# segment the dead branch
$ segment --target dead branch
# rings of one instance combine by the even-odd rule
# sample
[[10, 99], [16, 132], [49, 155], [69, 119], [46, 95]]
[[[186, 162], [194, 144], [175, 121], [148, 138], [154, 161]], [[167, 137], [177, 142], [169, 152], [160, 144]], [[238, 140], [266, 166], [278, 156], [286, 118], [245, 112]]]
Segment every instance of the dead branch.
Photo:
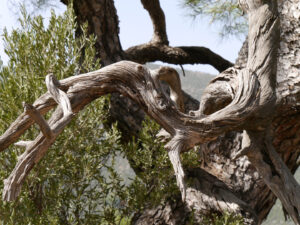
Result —
[[[64, 98], [62, 90], [57, 90], [53, 93], [53, 97], [60, 105], [52, 116], [48, 122], [50, 128], [53, 132], [53, 136], [50, 140], [41, 133], [34, 141], [30, 142], [12, 174], [6, 181], [3, 198], [6, 200], [12, 200], [16, 198], [19, 192], [23, 181], [31, 169], [44, 155], [59, 134], [79, 110], [96, 98], [102, 95], [113, 92], [119, 92], [133, 99], [140, 104], [149, 115], [153, 118], [171, 135], [172, 139], [167, 147], [172, 151], [179, 143], [181, 151], [185, 151], [199, 143], [216, 138], [219, 134], [242, 126], [251, 112], [248, 108], [249, 105], [255, 106], [257, 101], [253, 97], [257, 95], [259, 85], [256, 78], [245, 71], [241, 71], [241, 76], [239, 76], [240, 88], [235, 100], [226, 108], [204, 118], [191, 117], [180, 112], [175, 104], [164, 92], [159, 81], [159, 77], [154, 71], [150, 72], [147, 68], [132, 62], [124, 61], [106, 67], [100, 70], [93, 72], [68, 78], [59, 82], [59, 87], [63, 90], [67, 90], [67, 98]], [[33, 124], [34, 118], [28, 116], [25, 120], [23, 114], [12, 125], [1, 138], [5, 143], [7, 139], [12, 143], [17, 141], [17, 139], [29, 126], [25, 129], [22, 124]], [[38, 105], [48, 110], [56, 105], [44, 95], [33, 104], [34, 106]], [[70, 113], [64, 105], [69, 105], [60, 99], [69, 99], [73, 113]], [[178, 183], [184, 184], [183, 176], [179, 175]], [[223, 126], [231, 123], [231, 127]], [[54, 96], [60, 92], [60, 97]], [[253, 82], [244, 82], [249, 79]], [[184, 169], [179, 167], [181, 172]], [[17, 121], [22, 121], [17, 125]], [[51, 93], [45, 95], [51, 95]]]

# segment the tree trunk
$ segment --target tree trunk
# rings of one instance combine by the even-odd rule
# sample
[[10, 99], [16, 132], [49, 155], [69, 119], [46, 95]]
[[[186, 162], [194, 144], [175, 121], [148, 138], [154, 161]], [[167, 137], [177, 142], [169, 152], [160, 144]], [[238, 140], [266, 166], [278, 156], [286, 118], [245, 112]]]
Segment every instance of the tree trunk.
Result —
[[[95, 46], [97, 53], [97, 57], [100, 58], [102, 66], [106, 66], [124, 59], [124, 55], [119, 38], [119, 22], [115, 6], [113, 0], [77, 0], [72, 2], [78, 24], [82, 25], [87, 22], [88, 24], [88, 34], [94, 34], [96, 37], [96, 42]], [[130, 140], [132, 135], [137, 135], [139, 130], [141, 129], [141, 124], [144, 118], [144, 113], [136, 103], [129, 99], [117, 93], [112, 93], [111, 95], [109, 123], [118, 121], [118, 127], [126, 134], [132, 134], [130, 135], [123, 135], [124, 139]], [[68, 4], [69, 0], [61, 0], [64, 4]], [[77, 35], [81, 34], [80, 28], [78, 30]]]
[[[296, 0], [292, 1], [279, 1], [279, 9], [281, 21], [281, 39], [278, 57], [277, 72], [277, 106], [276, 114], [272, 123], [272, 129], [274, 133], [273, 145], [293, 174], [294, 174], [299, 165], [298, 159], [300, 154], [300, 149], [299, 145], [300, 139], [300, 107], [298, 103], [300, 100], [300, 88], [299, 90], [300, 78], [299, 66], [300, 58], [300, 41], [299, 20], [300, 16], [299, 11], [299, 2]], [[230, 132], [220, 136], [217, 140], [204, 144], [199, 147], [199, 153], [203, 158], [203, 163], [201, 163], [201, 168], [214, 176], [225, 184], [228, 191], [233, 192], [235, 196], [252, 208], [255, 213], [248, 212], [252, 220], [248, 220], [249, 223], [260, 224], [267, 216], [276, 200], [276, 196], [271, 192], [250, 162], [246, 156], [235, 160], [231, 159], [233, 155], [241, 150], [242, 146], [242, 132]], [[248, 51], [248, 44], [246, 39], [235, 65], [242, 68], [247, 65]], [[202, 204], [201, 214], [211, 210], [218, 210], [217, 202], [209, 205]], [[143, 215], [144, 222], [148, 214], [151, 221], [151, 218], [147, 209]], [[186, 214], [184, 208], [181, 211], [183, 218]], [[197, 182], [203, 183], [203, 178], [199, 177]], [[136, 219], [136, 224], [145, 224]], [[208, 196], [216, 196], [213, 191]], [[166, 220], [165, 224], [173, 224]], [[192, 176], [188, 172], [187, 177]], [[199, 200], [194, 199], [195, 203]], [[163, 221], [164, 217], [159, 218]]]
[[[118, 18], [114, 4], [113, 0], [77, 0], [73, 2], [73, 6], [76, 17], [77, 22], [80, 26], [87, 22], [88, 24], [88, 34], [94, 34], [96, 37], [96, 42], [95, 46], [97, 51], [97, 55], [101, 60], [102, 66], [108, 65], [123, 59], [121, 46], [119, 38], [119, 33]], [[69, 0], [61, 0], [64, 4], [68, 4]], [[81, 30], [78, 28], [77, 35], [81, 35]]]

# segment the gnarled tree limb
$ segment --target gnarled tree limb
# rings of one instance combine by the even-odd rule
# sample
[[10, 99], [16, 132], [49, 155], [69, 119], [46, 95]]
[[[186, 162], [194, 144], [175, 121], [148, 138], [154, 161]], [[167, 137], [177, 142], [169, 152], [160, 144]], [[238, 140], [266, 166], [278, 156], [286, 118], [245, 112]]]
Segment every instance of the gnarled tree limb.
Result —
[[[182, 147], [180, 151], [186, 151], [195, 144], [216, 138], [220, 134], [226, 131], [242, 126], [241, 118], [235, 117], [239, 120], [235, 120], [228, 121], [231, 110], [236, 111], [237, 108], [242, 108], [243, 115], [248, 114], [243, 107], [237, 106], [240, 104], [249, 103], [243, 97], [244, 90], [252, 92], [252, 89], [241, 87], [240, 95], [237, 95], [237, 100], [232, 103], [232, 107], [216, 112], [216, 115], [213, 114], [201, 119], [181, 113], [171, 99], [166, 95], [162, 89], [159, 81], [159, 77], [152, 73], [146, 68], [136, 63], [124, 61], [104, 68], [98, 71], [72, 77], [60, 81], [61, 88], [67, 91], [68, 98], [70, 100], [74, 114], [95, 98], [105, 94], [117, 91], [132, 98], [142, 106], [146, 112], [160, 124], [172, 137], [171, 143], [179, 142]], [[49, 140], [41, 134], [27, 147], [26, 151], [22, 156], [22, 160], [18, 164], [15, 170], [6, 183], [4, 195], [4, 200], [11, 200], [15, 199], [20, 189], [21, 184], [33, 165], [39, 161], [58, 135], [70, 121], [74, 115], [71, 113], [67, 120], [63, 120], [63, 112], [58, 108], [49, 121], [49, 125], [54, 132], [54, 136]], [[26, 129], [21, 130], [9, 128], [8, 130], [10, 134], [6, 133], [2, 139], [4, 142], [11, 137], [20, 136]], [[51, 101], [43, 96], [33, 105], [41, 105], [46, 104], [48, 110], [56, 105]], [[248, 84], [252, 87], [257, 88], [255, 76], [253, 78], [254, 83], [243, 82], [243, 77], [241, 76], [241, 85]], [[33, 119], [28, 117], [23, 123], [30, 123]], [[223, 126], [229, 122], [232, 126]], [[256, 100], [250, 97], [251, 102]], [[252, 96], [249, 93], [244, 96]], [[179, 183], [184, 181], [178, 180]]]
[[166, 45], [148, 43], [140, 45], [131, 47], [125, 50], [124, 55], [126, 59], [139, 63], [144, 63], [149, 62], [160, 61], [177, 65], [190, 64], [207, 64], [211, 65], [215, 68], [220, 72], [221, 72], [234, 65], [233, 64], [219, 55], [213, 52], [209, 49], [204, 47], [190, 46], [183, 46], [173, 47]]
[[[24, 110], [39, 126], [41, 130], [41, 131], [46, 138], [51, 139], [53, 135], [53, 133], [51, 129], [46, 121], [43, 117], [39, 112], [39, 111], [35, 109], [32, 105], [25, 103], [23, 103], [24, 109]], [[21, 144], [22, 143], [19, 143], [19, 147]]]

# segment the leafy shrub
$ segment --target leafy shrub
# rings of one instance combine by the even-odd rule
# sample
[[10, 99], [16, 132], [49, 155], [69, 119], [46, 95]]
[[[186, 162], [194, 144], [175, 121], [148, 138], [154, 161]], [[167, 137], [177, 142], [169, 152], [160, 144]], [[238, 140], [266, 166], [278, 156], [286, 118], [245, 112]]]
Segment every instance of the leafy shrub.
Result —
[[[31, 172], [24, 184], [20, 196], [16, 202], [8, 203], [0, 202], [0, 224], [77, 224], [114, 223], [118, 215], [118, 210], [115, 206], [120, 203], [121, 195], [116, 196], [124, 187], [123, 182], [114, 169], [114, 163], [118, 150], [121, 149], [120, 136], [116, 128], [105, 130], [102, 123], [107, 118], [107, 96], [97, 100], [83, 110], [60, 136], [44, 158]], [[82, 27], [83, 35], [79, 38], [75, 38], [76, 25], [73, 11], [69, 8], [63, 16], [56, 16], [53, 11], [48, 26], [45, 27], [41, 16], [31, 18], [23, 8], [20, 22], [21, 28], [13, 30], [10, 34], [4, 30], [5, 51], [10, 59], [7, 66], [1, 67], [0, 76], [0, 114], [0, 133], [3, 133], [22, 111], [22, 102], [33, 103], [40, 95], [46, 91], [46, 86], [44, 82], [45, 75], [51, 72], [59, 79], [100, 68], [99, 60], [95, 60], [95, 51], [93, 47], [96, 37], [86, 35], [86, 26]], [[3, 190], [3, 180], [8, 177], [17, 161], [17, 157], [25, 150], [12, 146], [0, 155], [0, 189]], [[31, 140], [39, 133], [37, 125], [33, 127], [20, 138], [23, 140]], [[49, 117], [50, 113], [45, 117]]]

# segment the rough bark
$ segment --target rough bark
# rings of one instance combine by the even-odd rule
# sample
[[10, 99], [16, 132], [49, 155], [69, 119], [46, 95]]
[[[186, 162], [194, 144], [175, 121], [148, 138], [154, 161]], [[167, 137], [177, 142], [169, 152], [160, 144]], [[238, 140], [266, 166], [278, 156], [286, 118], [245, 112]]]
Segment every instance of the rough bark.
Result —
[[132, 219], [132, 224], [146, 225], [153, 224], [157, 225], [174, 224], [187, 224], [191, 215], [190, 210], [184, 205], [180, 199], [180, 196], [176, 196], [178, 197], [173, 199], [175, 200], [170, 200], [155, 208], [150, 209], [146, 209], [142, 212], [140, 212], [136, 213]]
[[[279, 1], [279, 9], [281, 21], [281, 37], [277, 67], [277, 79], [278, 83], [276, 91], [277, 95], [277, 106], [272, 124], [272, 129], [274, 133], [273, 145], [293, 174], [299, 166], [298, 160], [300, 153], [300, 133], [298, 132], [300, 127], [300, 115], [299, 106], [300, 96], [299, 92], [300, 76], [299, 72], [300, 52], [299, 12], [299, 5], [297, 0], [292, 1]], [[255, 212], [258, 218], [258, 225], [265, 219], [275, 202], [276, 198], [270, 190], [264, 183], [259, 175], [253, 166], [246, 157], [242, 157], [235, 160], [231, 159], [241, 150], [242, 132], [229, 132], [214, 141], [199, 146], [199, 153], [203, 159], [201, 166], [204, 170], [217, 177], [226, 184], [227, 188], [235, 193], [236, 196], [248, 204]], [[228, 104], [232, 99], [232, 94], [235, 88], [231, 89], [227, 88], [232, 79], [234, 73], [230, 72], [229, 75], [220, 74], [207, 88], [202, 99], [207, 99], [200, 104], [208, 104], [208, 100], [219, 101], [217, 105]], [[247, 40], [241, 50], [236, 63], [237, 69], [246, 67], [248, 56], [248, 43]], [[205, 106], [207, 115], [219, 109], [215, 104], [209, 104], [210, 108]], [[221, 98], [216, 97], [219, 94]], [[212, 197], [215, 194], [211, 193]]]
[[[79, 25], [82, 25], [87, 22], [88, 24], [88, 34], [92, 34], [96, 36], [96, 41], [95, 46], [97, 53], [97, 57], [101, 59], [102, 66], [106, 66], [124, 59], [124, 55], [119, 38], [119, 22], [115, 6], [113, 0], [79, 0], [77, 1], [73, 1], [73, 6], [76, 16], [76, 20]], [[130, 140], [132, 135], [137, 135], [139, 130], [141, 129], [141, 124], [145, 115], [138, 105], [129, 99], [117, 93], [113, 93], [111, 96], [110, 109], [110, 117], [108, 121], [111, 123], [117, 121], [118, 121], [118, 127], [122, 130], [124, 134], [131, 134], [129, 135], [123, 135], [123, 138]], [[68, 4], [69, 0], [61, 0], [64, 4]], [[81, 35], [81, 30], [78, 28], [77, 35]]]
[[[296, 163], [299, 156], [299, 131], [299, 108], [297, 102], [299, 102], [299, 70], [295, 69], [299, 66], [299, 49], [300, 45], [299, 38], [299, 25], [298, 21], [299, 17], [297, 13], [298, 1], [281, 1], [279, 7], [281, 22], [281, 40], [278, 57], [277, 70], [277, 79], [278, 83], [276, 91], [277, 93], [277, 109], [272, 123], [272, 127], [274, 134], [273, 144], [275, 148], [279, 153], [288, 167], [294, 173], [299, 164]], [[243, 199], [255, 208], [261, 221], [265, 218], [273, 205], [275, 201], [274, 196], [258, 177], [248, 161], [242, 164], [239, 162], [234, 162], [231, 158], [225, 147], [232, 148], [230, 141], [230, 136], [227, 136], [217, 143], [213, 143], [206, 152], [207, 166], [204, 166], [206, 170], [215, 175], [221, 177], [232, 177], [232, 180], [226, 179], [229, 185], [235, 186], [235, 189], [242, 193]], [[239, 66], [247, 65], [247, 57], [248, 53], [247, 48], [247, 42], [243, 47], [238, 62]], [[247, 177], [247, 182], [242, 181], [241, 177]], [[233, 134], [233, 137], [237, 137], [241, 134]], [[209, 150], [214, 154], [208, 153]], [[241, 146], [237, 142], [237, 146]], [[238, 182], [233, 182], [234, 179]], [[218, 167], [221, 169], [216, 170]]]
[[[102, 65], [108, 65], [115, 62], [119, 61], [123, 59], [122, 54], [122, 49], [119, 38], [119, 33], [118, 18], [114, 4], [114, 0], [91, 0], [87, 1], [83, 0], [77, 0], [73, 1], [73, 5], [74, 11], [76, 15], [76, 20], [79, 25], [82, 25], [87, 22], [88, 24], [88, 34], [94, 34], [96, 37], [96, 42], [95, 47], [97, 51], [98, 56], [101, 60]], [[70, 0], [61, 0], [64, 4], [68, 4]], [[81, 35], [81, 30], [78, 28], [77, 35]]]
[[[41, 133], [36, 139], [26, 146], [26, 150], [19, 160], [15, 169], [5, 183], [3, 195], [4, 200], [10, 201], [16, 199], [19, 193], [22, 183], [34, 165], [43, 157], [47, 150], [62, 130], [70, 121], [78, 111], [95, 98], [106, 93], [118, 91], [130, 97], [139, 103], [149, 115], [155, 119], [166, 130], [171, 134], [172, 139], [168, 145], [171, 153], [173, 151], [178, 153], [192, 147], [195, 143], [213, 139], [225, 129], [230, 130], [236, 127], [225, 127], [220, 124], [215, 124], [212, 130], [207, 130], [207, 123], [214, 119], [208, 116], [208, 122], [205, 119], [193, 118], [185, 114], [180, 113], [175, 104], [164, 92], [159, 82], [160, 75], [159, 70], [151, 72], [140, 65], [125, 61], [88, 74], [80, 75], [63, 80], [60, 82], [48, 82], [49, 93], [37, 100], [33, 105], [38, 111], [48, 105], [56, 106], [49, 99], [53, 98], [60, 106], [53, 114], [48, 123], [52, 133], [51, 138]], [[16, 122], [18, 126], [16, 130], [15, 124], [9, 128], [4, 136], [8, 139], [13, 136], [15, 140], [27, 129], [24, 130], [21, 122], [25, 116], [21, 115]], [[178, 183], [182, 191], [182, 197], [185, 198], [184, 176], [179, 158], [177, 157], [177, 165], [174, 163], [174, 168], [182, 171], [182, 173], [177, 173], [178, 177]], [[28, 117], [25, 122], [33, 122], [36, 117]], [[241, 86], [248, 85], [241, 78]], [[72, 113], [68, 110], [70, 103], [73, 111]], [[241, 95], [237, 95], [237, 99], [243, 99]], [[215, 120], [220, 121], [218, 113]], [[63, 91], [66, 91], [68, 98], [67, 98]], [[170, 153], [171, 161], [174, 159]], [[179, 132], [187, 133], [186, 136]], [[235, 126], [241, 126], [240, 122]], [[224, 122], [228, 119], [225, 116]], [[249, 79], [246, 75], [245, 79]], [[239, 104], [238, 100], [235, 104]]]
[[[11, 175], [5, 182], [3, 196], [4, 200], [14, 200], [17, 196], [24, 180], [31, 169], [43, 156], [56, 137], [68, 123], [74, 114], [70, 112], [70, 103], [64, 92], [51, 86], [68, 89], [69, 98], [74, 101], [71, 106], [77, 110], [78, 98], [82, 107], [92, 99], [105, 93], [117, 91], [129, 96], [140, 104], [152, 118], [156, 120], [170, 135], [171, 139], [166, 146], [169, 151], [169, 155], [183, 199], [191, 209], [195, 208], [195, 202], [198, 203], [205, 189], [188, 192], [184, 180], [185, 174], [180, 161], [180, 153], [189, 149], [197, 144], [213, 140], [224, 132], [243, 129], [242, 149], [235, 156], [245, 154], [263, 177], [264, 181], [281, 200], [286, 210], [296, 223], [299, 223], [298, 211], [300, 207], [298, 204], [299, 186], [293, 178], [273, 149], [270, 139], [269, 126], [275, 103], [276, 59], [277, 59], [278, 21], [276, 2], [261, 3], [248, 1], [243, 3], [249, 14], [250, 27], [249, 38], [249, 56], [246, 69], [238, 70], [236, 80], [238, 88], [231, 103], [227, 106], [209, 115], [202, 114], [200, 109], [199, 113], [193, 116], [189, 116], [181, 113], [177, 110], [176, 106], [163, 91], [159, 82], [161, 77], [159, 71], [150, 72], [141, 66], [126, 62], [105, 68], [92, 74], [83, 75], [64, 80], [61, 84], [47, 81], [47, 86], [52, 97], [61, 106], [49, 121], [54, 119], [52, 135], [39, 135], [36, 140], [27, 145], [25, 151]], [[243, 207], [250, 208], [236, 197], [238, 203], [233, 212], [238, 213], [237, 208]], [[7, 132], [12, 136], [15, 136], [16, 130], [9, 128]], [[267, 155], [271, 159], [272, 163], [264, 161], [263, 155]], [[251, 19], [261, 16], [259, 21], [255, 23]], [[131, 76], [130, 82], [124, 79], [124, 75]], [[234, 200], [234, 193], [226, 199]], [[257, 131], [264, 134], [256, 138]], [[288, 178], [292, 186], [285, 183]], [[31, 120], [41, 121], [32, 116]], [[261, 150], [264, 145], [267, 151]], [[221, 202], [226, 194], [222, 194]], [[59, 112], [61, 107], [64, 113]], [[87, 100], [80, 99], [78, 95]], [[48, 127], [44, 124], [41, 128]]]
[[[188, 150], [195, 143], [213, 139], [214, 133], [219, 134], [225, 128], [217, 125], [209, 132], [206, 127], [207, 121], [194, 118], [180, 112], [177, 108], [176, 104], [166, 95], [161, 86], [160, 81], [161, 75], [160, 70], [150, 72], [147, 68], [135, 63], [124, 61], [104, 68], [98, 71], [69, 78], [61, 81], [51, 81], [51, 75], [46, 81], [49, 92], [36, 101], [33, 106], [38, 113], [46, 107], [48, 111], [55, 106], [52, 99], [60, 106], [51, 117], [47, 125], [43, 124], [43, 127], [50, 127], [51, 135], [45, 135], [42, 133], [33, 141], [26, 145], [26, 151], [20, 158], [15, 169], [5, 183], [3, 198], [9, 201], [15, 199], [19, 193], [22, 183], [34, 165], [43, 157], [47, 150], [70, 120], [81, 109], [92, 100], [104, 94], [115, 92], [119, 92], [133, 99], [140, 104], [145, 111], [153, 118], [171, 135], [172, 139], [169, 143], [170, 151], [178, 149], [182, 151]], [[29, 114], [26, 110], [5, 133], [1, 138], [4, 143], [9, 142], [14, 142], [30, 127], [23, 124], [32, 124], [37, 118], [33, 116], [29, 116], [24, 119], [24, 114]], [[183, 196], [185, 191], [184, 184], [181, 174], [178, 174], [178, 181], [181, 187]], [[188, 133], [184, 137], [179, 131]], [[178, 169], [182, 170], [180, 159]], [[173, 72], [175, 70], [171, 69], [169, 71]], [[69, 111], [71, 107], [73, 112]], [[234, 127], [225, 129], [233, 129]], [[67, 95], [63, 92], [66, 91]]]
[[[299, 156], [299, 127], [299, 109], [297, 102], [299, 102], [299, 71], [295, 71], [299, 64], [298, 55], [299, 45], [299, 27], [297, 9], [298, 5], [297, 1], [282, 1], [279, 6], [281, 21], [281, 42], [279, 52], [279, 60], [277, 68], [277, 79], [279, 83], [277, 89], [277, 109], [272, 124], [275, 136], [273, 140], [273, 144], [275, 148], [280, 154], [285, 162], [291, 170], [294, 173], [299, 164], [296, 163]], [[202, 167], [214, 175], [219, 177], [233, 189], [237, 192], [241, 194], [242, 199], [249, 203], [255, 210], [259, 217], [259, 223], [266, 217], [275, 201], [274, 196], [258, 176], [248, 160], [238, 161], [232, 160], [231, 152], [235, 154], [236, 149], [241, 148], [241, 134], [233, 132], [220, 138], [216, 141], [206, 145], [201, 146], [201, 150], [206, 152], [201, 154], [205, 156], [205, 162]], [[240, 68], [247, 64], [248, 48], [248, 42], [243, 47], [237, 64]], [[231, 97], [229, 93], [226, 97]]]

